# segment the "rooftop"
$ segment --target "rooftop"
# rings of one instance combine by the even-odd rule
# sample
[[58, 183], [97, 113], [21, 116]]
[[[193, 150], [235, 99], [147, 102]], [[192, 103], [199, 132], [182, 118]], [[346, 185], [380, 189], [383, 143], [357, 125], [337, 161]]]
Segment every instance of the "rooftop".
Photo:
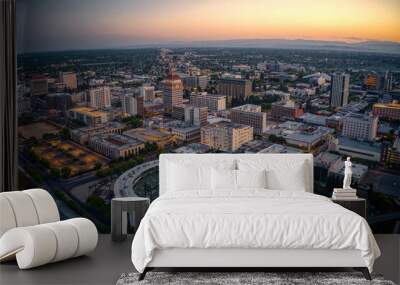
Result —
[[199, 143], [194, 143], [183, 146], [174, 150], [175, 153], [196, 153], [200, 154], [201, 153], [205, 153], [209, 151], [210, 147], [207, 145]]
[[385, 104], [381, 103], [377, 103], [372, 106], [374, 107], [386, 108], [393, 109], [400, 109], [400, 103], [393, 103]]
[[339, 138], [338, 136], [339, 145], [340, 145], [355, 149], [360, 149], [366, 151], [381, 153], [381, 144], [377, 143], [373, 143], [362, 141], [351, 139], [347, 137], [341, 136]]
[[96, 109], [85, 107], [77, 107], [69, 110], [71, 111], [84, 114], [86, 115], [97, 116], [102, 116], [106, 114], [106, 113], [101, 111], [97, 111]]
[[249, 112], [261, 112], [261, 106], [256, 105], [252, 104], [247, 104], [243, 105], [232, 108], [232, 110], [237, 110]]
[[229, 128], [244, 129], [251, 128], [250, 126], [241, 124], [234, 123], [232, 122], [223, 121], [216, 123], [208, 125], [202, 128]]

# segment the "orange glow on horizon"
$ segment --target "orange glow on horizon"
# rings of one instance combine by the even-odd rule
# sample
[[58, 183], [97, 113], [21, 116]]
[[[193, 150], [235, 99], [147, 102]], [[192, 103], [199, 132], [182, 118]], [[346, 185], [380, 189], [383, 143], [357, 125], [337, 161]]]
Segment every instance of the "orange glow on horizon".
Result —
[[351, 1], [339, 0], [321, 0], [317, 1], [309, 0], [295, 1], [291, 0], [269, 1], [256, 0], [252, 1], [221, 0], [219, 1], [174, 1], [150, 8], [134, 15], [128, 9], [99, 24], [103, 27], [98, 33], [113, 34], [123, 38], [138, 38], [146, 40], [207, 40], [230, 39], [262, 38], [307, 39], [359, 41], [366, 40], [379, 40], [400, 41], [400, 0], [377, 0], [367, 1], [355, 0]]

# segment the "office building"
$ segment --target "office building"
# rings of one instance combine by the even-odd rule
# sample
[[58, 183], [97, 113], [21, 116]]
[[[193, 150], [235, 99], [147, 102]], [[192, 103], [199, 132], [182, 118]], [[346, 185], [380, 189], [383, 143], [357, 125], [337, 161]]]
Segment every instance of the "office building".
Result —
[[172, 115], [173, 118], [179, 120], [185, 121], [187, 123], [191, 125], [198, 126], [203, 126], [207, 124], [208, 111], [208, 107], [196, 107], [191, 105], [187, 105], [181, 104], [182, 105], [173, 106]]
[[140, 96], [142, 96], [144, 100], [144, 102], [149, 103], [153, 102], [153, 101], [155, 98], [155, 90], [154, 86], [146, 85], [142, 85], [144, 86], [139, 87], [139, 92]]
[[203, 90], [207, 88], [209, 79], [209, 77], [205, 75], [199, 75], [201, 76], [197, 76], [197, 86], [201, 89]]
[[103, 135], [89, 138], [89, 147], [97, 152], [102, 154], [112, 159], [126, 158], [127, 157], [139, 154], [141, 150], [145, 147], [143, 142], [134, 139], [129, 137], [117, 134], [112, 134], [108, 135]]
[[38, 76], [33, 76], [30, 82], [31, 94], [31, 96], [40, 96], [47, 95], [48, 93], [48, 79], [46, 76], [36, 75]]
[[374, 116], [379, 116], [379, 118], [393, 120], [400, 120], [400, 105], [399, 103], [395, 103], [383, 104], [377, 103], [379, 104], [374, 104], [373, 107], [372, 111]]
[[225, 95], [227, 98], [228, 103], [232, 103], [232, 99], [245, 99], [251, 95], [252, 89], [252, 82], [249, 80], [242, 79], [236, 78], [223, 78], [218, 81], [217, 88], [217, 90], [218, 94]]
[[201, 128], [201, 143], [209, 146], [214, 149], [230, 152], [235, 151], [240, 148], [240, 146], [252, 140], [253, 140], [253, 128], [249, 126], [227, 122], [220, 122], [218, 123], [212, 124]]
[[77, 78], [76, 73], [70, 72], [60, 72], [59, 75], [59, 82], [64, 85], [66, 89], [75, 90], [77, 89]]
[[377, 133], [378, 125], [378, 117], [372, 117], [361, 114], [349, 114], [343, 118], [343, 125], [342, 134], [343, 136], [359, 140], [367, 140], [371, 141], [375, 139]]
[[106, 86], [100, 86], [102, 87], [98, 87], [89, 89], [88, 94], [89, 106], [92, 108], [98, 109], [102, 109], [111, 107], [111, 97], [110, 88]]
[[89, 126], [95, 127], [108, 121], [108, 114], [104, 112], [95, 110], [95, 109], [84, 107], [78, 107], [80, 108], [76, 108], [70, 109], [68, 112], [70, 120], [71, 119], [79, 121]]
[[67, 93], [56, 93], [54, 94], [50, 94], [46, 96], [48, 108], [51, 109], [55, 109], [64, 112], [73, 107], [73, 103], [71, 94]]
[[170, 72], [167, 77], [167, 78], [160, 82], [160, 88], [163, 93], [163, 100], [164, 108], [167, 113], [171, 113], [172, 111], [173, 106], [180, 105], [182, 104], [183, 100], [183, 85], [181, 80], [180, 77], [173, 72]]
[[375, 73], [369, 74], [364, 77], [363, 84], [366, 89], [371, 90], [385, 91], [388, 92], [392, 91], [393, 83], [393, 77], [392, 72], [388, 71], [383, 74], [377, 74]]
[[330, 105], [333, 107], [342, 107], [348, 104], [350, 78], [350, 75], [348, 74], [343, 73], [339, 74], [333, 74], [331, 78], [331, 86], [330, 101]]
[[266, 128], [266, 113], [261, 111], [261, 106], [249, 104], [239, 106], [231, 109], [230, 116], [231, 121], [235, 123], [247, 125], [253, 127], [254, 133], [260, 135], [265, 132]]
[[207, 125], [208, 109], [207, 107], [198, 107], [190, 106], [190, 105], [185, 107], [184, 112], [184, 121], [189, 124], [195, 126], [203, 126]]
[[226, 109], [226, 96], [222, 95], [212, 94], [207, 94], [207, 92], [196, 92], [198, 93], [193, 92], [190, 96], [190, 104], [196, 107], [208, 107], [208, 111], [212, 113], [222, 111]]
[[304, 115], [304, 110], [297, 105], [293, 101], [289, 101], [285, 103], [273, 103], [271, 109], [271, 117], [276, 120], [286, 121], [287, 120], [295, 119], [299, 118]]
[[125, 114], [131, 116], [137, 116], [135, 115], [143, 116], [144, 114], [144, 98], [142, 95], [134, 94], [126, 94], [122, 96], [121, 104], [122, 102], [122, 109]]

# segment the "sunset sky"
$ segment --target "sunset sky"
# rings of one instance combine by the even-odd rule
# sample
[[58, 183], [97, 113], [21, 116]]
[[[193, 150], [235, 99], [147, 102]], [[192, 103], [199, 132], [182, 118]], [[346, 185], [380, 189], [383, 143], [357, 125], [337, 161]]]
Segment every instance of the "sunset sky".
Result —
[[337, 40], [353, 41], [370, 40], [384, 40], [400, 42], [400, 0], [263, 0], [220, 0], [216, 1], [146, 0], [141, 1], [135, 0], [17, 0], [18, 44], [19, 50], [28, 51], [119, 47], [143, 43], [156, 43], [180, 40], [184, 41], [265, 38]]

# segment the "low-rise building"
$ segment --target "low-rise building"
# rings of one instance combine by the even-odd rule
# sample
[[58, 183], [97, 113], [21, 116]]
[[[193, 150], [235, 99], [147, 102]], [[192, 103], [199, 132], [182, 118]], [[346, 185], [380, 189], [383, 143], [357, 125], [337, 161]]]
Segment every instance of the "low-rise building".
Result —
[[70, 119], [73, 119], [81, 122], [89, 126], [95, 127], [99, 125], [103, 124], [107, 122], [109, 117], [107, 113], [102, 111], [98, 111], [94, 109], [85, 107], [81, 107], [77, 108], [69, 109], [68, 114]]
[[160, 147], [164, 148], [170, 146], [175, 143], [176, 143], [177, 139], [177, 136], [168, 132], [168, 131], [162, 129], [144, 128], [138, 128], [130, 130], [124, 132], [123, 134], [127, 136], [138, 140], [142, 142], [148, 142], [155, 143]]
[[88, 144], [91, 137], [99, 136], [109, 134], [121, 134], [126, 126], [124, 124], [116, 122], [108, 122], [108, 123], [94, 127], [85, 127], [71, 130], [71, 139], [76, 142], [80, 144]]
[[93, 137], [89, 139], [89, 146], [97, 152], [102, 154], [112, 159], [124, 158], [130, 156], [134, 155], [138, 155], [143, 148], [144, 150], [144, 143], [135, 139], [123, 135], [115, 134], [109, 135], [104, 135]]
[[292, 101], [289, 101], [285, 103], [273, 103], [271, 109], [271, 117], [276, 120], [279, 120], [284, 121], [290, 119], [295, 119], [300, 117], [304, 115], [304, 110], [298, 106]]
[[387, 104], [377, 103], [379, 104], [374, 104], [373, 107], [372, 111], [374, 116], [377, 116], [384, 119], [395, 120], [400, 120], [400, 105], [399, 103], [395, 103]]
[[330, 149], [335, 151], [342, 155], [348, 155], [346, 156], [356, 157], [367, 160], [371, 161], [380, 162], [381, 160], [381, 144], [376, 143], [364, 142], [352, 139], [345, 137], [341, 136], [331, 141]]
[[315, 147], [316, 147], [324, 141], [329, 140], [334, 130], [329, 128], [318, 126], [309, 126], [299, 122], [288, 121], [268, 130], [265, 133], [269, 136], [274, 135], [277, 137], [285, 140], [287, 144], [289, 144], [311, 151]]

